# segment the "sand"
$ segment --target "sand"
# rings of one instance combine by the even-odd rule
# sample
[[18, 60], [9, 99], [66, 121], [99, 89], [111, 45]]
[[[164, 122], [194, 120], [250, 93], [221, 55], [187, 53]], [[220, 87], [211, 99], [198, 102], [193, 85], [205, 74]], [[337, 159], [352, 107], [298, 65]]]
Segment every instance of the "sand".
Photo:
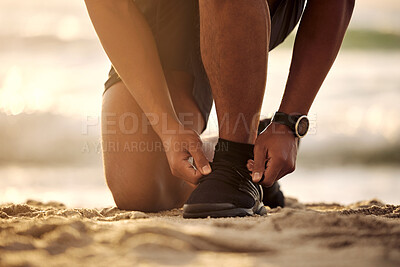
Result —
[[147, 213], [120, 210], [116, 208], [92, 209], [71, 209], [58, 202], [43, 203], [36, 201], [29, 201], [25, 204], [0, 204], [0, 266], [157, 266], [162, 265], [177, 266], [400, 266], [400, 206], [386, 205], [377, 200], [356, 203], [348, 206], [336, 204], [302, 204], [293, 199], [288, 199], [286, 208], [269, 209], [269, 215], [241, 218], [199, 219], [182, 219], [182, 210], [178, 209], [159, 213]]

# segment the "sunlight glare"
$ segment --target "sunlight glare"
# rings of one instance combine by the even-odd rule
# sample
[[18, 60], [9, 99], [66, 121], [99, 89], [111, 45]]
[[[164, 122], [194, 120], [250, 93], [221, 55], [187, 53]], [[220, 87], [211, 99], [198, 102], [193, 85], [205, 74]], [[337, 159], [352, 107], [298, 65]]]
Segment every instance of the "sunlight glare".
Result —
[[21, 92], [23, 85], [21, 70], [16, 66], [12, 66], [9, 70], [6, 75], [3, 85], [0, 90], [0, 111], [2, 111], [8, 115], [15, 115], [19, 114], [24, 111], [25, 105], [24, 100], [23, 100]]

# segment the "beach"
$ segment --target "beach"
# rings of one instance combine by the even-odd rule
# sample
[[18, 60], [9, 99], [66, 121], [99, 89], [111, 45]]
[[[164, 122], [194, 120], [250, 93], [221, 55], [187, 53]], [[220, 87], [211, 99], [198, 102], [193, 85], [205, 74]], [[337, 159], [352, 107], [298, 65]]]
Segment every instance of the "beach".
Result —
[[[301, 142], [295, 172], [279, 180], [283, 193], [288, 196], [285, 208], [268, 209], [268, 215], [241, 218], [197, 219], [183, 219], [181, 209], [152, 213], [118, 210], [105, 180], [101, 152], [101, 116], [102, 94], [111, 64], [101, 45], [88, 16], [84, 1], [39, 0], [31, 1], [0, 0], [0, 94], [0, 266], [242, 266], [400, 266], [400, 104], [400, 15], [400, 0], [369, 1], [358, 1], [341, 50], [310, 111], [310, 132]], [[291, 62], [295, 31], [283, 43], [269, 54], [267, 86], [261, 112], [262, 117], [270, 116], [278, 109], [285, 88]], [[205, 139], [218, 134], [218, 122], [214, 105], [206, 129], [201, 137]]]
[[[100, 43], [89, 18], [84, 1], [39, 0], [29, 3], [11, 0], [0, 0], [0, 59], [2, 64], [0, 68], [0, 203], [24, 203], [28, 198], [46, 202], [56, 200], [72, 208], [93, 208], [113, 205], [112, 197], [104, 181], [101, 152], [100, 121], [102, 94], [111, 64]], [[310, 130], [300, 146], [296, 171], [280, 181], [284, 193], [297, 198], [301, 202], [337, 202], [347, 205], [360, 200], [376, 198], [390, 204], [400, 204], [400, 163], [400, 127], [398, 98], [400, 100], [400, 69], [397, 64], [400, 60], [399, 1], [387, 0], [379, 4], [371, 0], [358, 1], [341, 50], [310, 111]], [[270, 116], [278, 109], [286, 83], [291, 60], [294, 32], [284, 43], [270, 53], [266, 91], [261, 112], [263, 117]], [[207, 128], [201, 137], [216, 136], [218, 127], [216, 112], [213, 106]]]
[[1, 204], [0, 209], [0, 266], [246, 266], [400, 266], [400, 206], [386, 205], [378, 200], [360, 202], [345, 206], [333, 203], [329, 204], [325, 203], [303, 204], [292, 198], [288, 198], [286, 208], [268, 209], [268, 215], [240, 218], [196, 219], [182, 219], [182, 209], [178, 209], [157, 213], [146, 213], [135, 211], [125, 211], [112, 207], [99, 209], [69, 208], [59, 202], [50, 202], [46, 203], [30, 200], [23, 204]]

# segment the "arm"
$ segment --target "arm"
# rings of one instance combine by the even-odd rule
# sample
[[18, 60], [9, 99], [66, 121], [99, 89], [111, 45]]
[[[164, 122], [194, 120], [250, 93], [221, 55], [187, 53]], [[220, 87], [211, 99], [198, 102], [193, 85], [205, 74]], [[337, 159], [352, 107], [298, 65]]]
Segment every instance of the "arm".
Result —
[[[152, 113], [160, 118], [162, 114], [166, 114], [173, 127], [177, 127], [179, 122], [174, 109], [160, 62], [155, 42], [150, 29], [142, 14], [137, 8], [133, 1], [127, 0], [120, 0], [116, 1], [108, 0], [87, 0], [85, 1], [89, 15], [99, 38], [104, 49], [116, 70], [132, 95], [145, 113]], [[158, 123], [152, 126], [159, 136], [162, 134], [161, 124]]]
[[[307, 114], [317, 93], [320, 88], [338, 53], [351, 17], [354, 6], [354, 0], [308, 0], [306, 8], [297, 33], [289, 75], [284, 95], [279, 110], [288, 114], [293, 113]], [[285, 125], [272, 123], [256, 140], [255, 149], [255, 160], [249, 164], [249, 169], [253, 169], [253, 181], [259, 182], [263, 173], [265, 177], [262, 183], [267, 186], [271, 185], [277, 180], [294, 170], [297, 153], [297, 140]], [[266, 170], [264, 167], [267, 160]]]
[[[192, 183], [202, 176], [196, 169], [190, 167], [187, 158], [192, 155], [198, 168], [208, 166], [208, 162], [201, 150], [200, 139], [195, 131], [188, 130], [182, 131], [183, 126], [178, 119], [174, 109], [159, 57], [155, 41], [150, 28], [145, 19], [132, 0], [85, 0], [88, 12], [98, 36], [105, 51], [122, 80], [138, 104], [146, 115], [151, 113], [150, 123], [157, 134], [168, 147], [167, 155], [172, 172], [176, 175], [186, 179]], [[192, 148], [186, 150], [182, 147]], [[167, 126], [169, 131], [165, 131]]]
[[314, 99], [337, 56], [350, 20], [354, 6], [354, 0], [309, 0], [302, 19], [296, 38], [290, 71], [285, 91], [279, 111], [287, 113], [294, 113], [307, 114], [312, 104]]

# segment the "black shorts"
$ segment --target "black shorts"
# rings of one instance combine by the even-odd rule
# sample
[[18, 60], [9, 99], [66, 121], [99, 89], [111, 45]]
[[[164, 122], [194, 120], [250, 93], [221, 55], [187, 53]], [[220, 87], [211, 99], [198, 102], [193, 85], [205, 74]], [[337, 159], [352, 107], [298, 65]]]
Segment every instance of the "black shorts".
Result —
[[[200, 52], [199, 13], [198, 0], [134, 0], [137, 6], [141, 11], [145, 17], [153, 33], [157, 46], [162, 66], [166, 70], [171, 70], [184, 71], [192, 74], [194, 78], [193, 95], [196, 102], [206, 122], [207, 123], [213, 100], [210, 85], [201, 59]], [[274, 14], [271, 14], [271, 27], [270, 50], [271, 50], [284, 41], [300, 20], [305, 4], [305, 0], [281, 0]], [[121, 80], [119, 76], [111, 65], [107, 81], [105, 83], [105, 91], [111, 86]]]

